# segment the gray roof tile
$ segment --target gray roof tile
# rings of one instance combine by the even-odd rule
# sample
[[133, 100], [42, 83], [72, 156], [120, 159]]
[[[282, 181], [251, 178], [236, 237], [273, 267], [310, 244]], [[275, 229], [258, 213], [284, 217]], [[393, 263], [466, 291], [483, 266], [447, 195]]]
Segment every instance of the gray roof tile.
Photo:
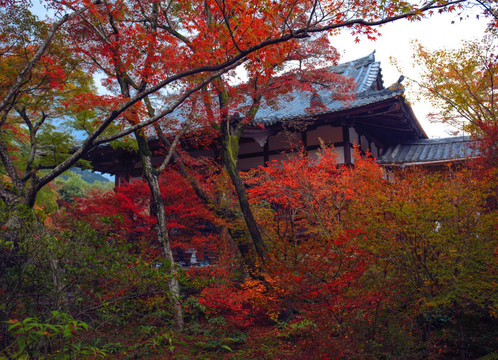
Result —
[[392, 146], [386, 149], [378, 159], [378, 163], [383, 164], [412, 164], [454, 160], [463, 159], [475, 155], [475, 151], [471, 146], [471, 140], [466, 137], [450, 137], [439, 139], [422, 139]]
[[[375, 61], [374, 52], [367, 56], [347, 63], [340, 64], [330, 68], [331, 71], [341, 75], [353, 78], [357, 86], [355, 100], [348, 102], [337, 100], [333, 100], [332, 92], [324, 89], [317, 91], [323, 100], [326, 109], [320, 113], [332, 113], [347, 109], [352, 109], [395, 97], [403, 93], [403, 89], [395, 88], [384, 88], [383, 86], [380, 63]], [[276, 107], [262, 106], [258, 112], [254, 122], [258, 124], [262, 124], [269, 125], [279, 121], [292, 120], [309, 117], [310, 115], [306, 110], [310, 105], [311, 94], [308, 92], [298, 91], [294, 91], [288, 98], [285, 104]], [[381, 90], [376, 89], [377, 77], [380, 80]]]

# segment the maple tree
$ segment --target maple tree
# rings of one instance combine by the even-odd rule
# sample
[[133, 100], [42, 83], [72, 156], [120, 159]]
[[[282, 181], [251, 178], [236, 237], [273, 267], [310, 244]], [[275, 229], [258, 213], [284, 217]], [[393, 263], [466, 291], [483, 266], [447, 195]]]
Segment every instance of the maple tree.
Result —
[[[29, 183], [16, 175], [7, 152], [2, 150], [2, 160], [18, 193], [26, 192], [25, 186], [29, 187], [27, 203], [31, 203], [41, 188], [77, 162], [91, 148], [126, 135], [151, 124], [169, 114], [189, 96], [215, 78], [249, 58], [258, 58], [262, 68], [268, 68], [280, 44], [296, 43], [312, 34], [348, 27], [355, 33], [376, 34], [373, 26], [408, 17], [421, 17], [424, 12], [436, 9], [443, 11], [453, 3], [432, 1], [419, 7], [396, 1], [377, 7], [375, 1], [357, 3], [353, 1], [336, 6], [334, 2], [305, 1], [301, 3], [243, 2], [182, 2], [176, 4], [120, 2], [92, 3], [73, 1], [63, 3], [48, 1], [47, 5], [65, 15], [53, 23], [46, 36], [33, 49], [33, 53], [19, 69], [17, 76], [6, 84], [0, 107], [5, 121], [17, 96], [30, 83], [25, 81], [42, 59], [57, 33], [65, 34], [67, 53], [82, 54], [87, 60], [86, 70], [91, 74], [95, 71], [105, 73], [105, 82], [111, 88], [118, 88], [121, 96], [103, 98], [105, 105], [96, 122], [90, 121], [87, 128], [91, 133], [74, 152], [52, 169]], [[160, 89], [176, 86], [179, 91], [153, 115], [143, 111], [133, 114], [133, 126], [124, 119], [141, 108], [138, 104], [148, 96], [159, 95]], [[15, 196], [3, 186], [2, 197], [13, 201]], [[124, 128], [105, 131], [122, 120]], [[7, 2], [7, 9], [17, 2]], [[206, 16], [214, 21], [209, 22], [202, 20]]]
[[[320, 335], [308, 335], [316, 351], [318, 344], [332, 344], [337, 339], [345, 357], [354, 357], [360, 353], [381, 350], [371, 346], [376, 342], [383, 343], [382, 348], [392, 354], [403, 347], [402, 354], [417, 353], [416, 344], [423, 344], [425, 351], [443, 356], [467, 358], [477, 344], [493, 341], [480, 335], [474, 323], [494, 322], [496, 298], [493, 288], [496, 283], [496, 233], [494, 223], [496, 212], [494, 201], [496, 181], [494, 169], [444, 170], [437, 174], [415, 169], [397, 173], [395, 183], [384, 180], [380, 167], [368, 159], [355, 159], [355, 168], [337, 167], [334, 157], [325, 150], [318, 158], [310, 159], [301, 154], [286, 161], [256, 170], [250, 191], [258, 220], [269, 240], [268, 263], [263, 272], [269, 281], [263, 282], [268, 313], [281, 314], [282, 309], [293, 308], [298, 318], [311, 320]], [[395, 336], [399, 331], [407, 336], [405, 343]], [[452, 334], [450, 339], [440, 334]]]
[[291, 44], [274, 54], [270, 64], [265, 66], [265, 72], [261, 72], [258, 65], [260, 58], [250, 59], [244, 64], [247, 71], [248, 80], [241, 84], [234, 85], [230, 76], [224, 76], [216, 79], [202, 91], [202, 102], [196, 105], [195, 112], [198, 117], [206, 118], [210, 127], [206, 130], [212, 132], [211, 128], [219, 129], [219, 134], [215, 134], [214, 138], [219, 145], [221, 162], [228, 173], [235, 190], [242, 213], [257, 254], [263, 259], [265, 246], [252, 212], [247, 197], [244, 183], [237, 168], [237, 161], [239, 149], [239, 140], [246, 127], [253, 124], [260, 108], [265, 107], [278, 108], [281, 104], [281, 98], [292, 98], [295, 91], [308, 91], [313, 94], [317, 88], [327, 89], [333, 99], [347, 101], [352, 99], [354, 86], [352, 80], [329, 71], [327, 67], [337, 64], [338, 54], [325, 35], [311, 38], [296, 45]]
[[421, 319], [423, 338], [428, 339], [436, 335], [438, 329], [446, 327], [453, 331], [453, 343], [445, 350], [439, 347], [440, 352], [449, 351], [451, 357], [465, 358], [471, 343], [477, 339], [466, 338], [466, 334], [472, 326], [472, 319], [494, 318], [496, 297], [492, 289], [496, 280], [496, 250], [496, 236], [494, 226], [497, 208], [492, 205], [496, 183], [494, 169], [471, 169], [431, 174], [415, 169], [407, 171], [388, 191], [387, 203], [380, 203], [380, 208], [384, 217], [391, 220], [374, 230], [380, 234], [377, 249], [389, 255], [390, 266], [400, 295], [399, 300], [410, 315]]
[[[73, 38], [72, 47], [78, 52], [90, 57], [92, 63], [88, 69], [104, 72], [109, 89], [120, 95], [116, 102], [124, 103], [119, 110], [113, 109], [110, 116], [95, 124], [96, 129], [75, 154], [98, 144], [134, 133], [142, 160], [145, 178], [151, 190], [154, 212], [157, 218], [157, 235], [164, 257], [172, 264], [173, 260], [158, 179], [159, 175], [168, 164], [179, 138], [189, 127], [191, 120], [184, 121], [176, 133], [163, 163], [157, 169], [153, 166], [146, 136], [141, 128], [157, 121], [185, 102], [187, 97], [224, 73], [249, 60], [251, 72], [262, 71], [270, 77], [281, 60], [275, 57], [280, 51], [279, 47], [295, 47], [299, 43], [293, 39], [307, 37], [312, 33], [358, 23], [357, 32], [376, 32], [361, 20], [345, 18], [347, 12], [342, 12], [339, 23], [315, 2], [304, 2], [300, 4], [277, 4], [278, 13], [271, 5], [258, 2], [251, 4], [234, 2], [229, 5], [217, 2], [181, 3], [176, 6], [159, 2], [149, 4], [129, 2], [86, 5], [85, 12], [80, 8], [81, 4], [76, 1], [63, 3], [62, 8], [67, 8], [80, 13], [76, 21], [78, 32]], [[247, 201], [242, 201], [243, 212], [258, 250], [261, 256], [261, 237], [246, 205]], [[164, 99], [160, 91], [166, 86], [175, 86], [178, 90], [178, 95], [157, 110], [155, 104]], [[98, 135], [104, 132], [114, 120], [121, 121], [125, 129], [97, 140]], [[392, 4], [392, 10], [407, 15], [408, 8]], [[415, 12], [445, 7], [435, 4], [428, 4]], [[398, 18], [393, 11], [391, 17], [375, 21], [375, 25]], [[369, 21], [378, 18], [378, 14], [373, 15], [368, 12], [361, 14]], [[178, 295], [178, 285], [172, 277], [171, 290]], [[178, 327], [182, 326], [180, 307], [177, 303], [178, 312], [177, 319]], [[350, 15], [356, 16], [360, 10], [357, 6]], [[239, 191], [239, 198], [243, 200], [243, 193]], [[162, 131], [156, 126], [155, 131]]]
[[[149, 248], [151, 253], [150, 258], [159, 261], [158, 254], [158, 244], [152, 240], [156, 218], [150, 210], [150, 191], [145, 181], [136, 180], [131, 183], [107, 191], [97, 188], [89, 191], [87, 195], [68, 205], [67, 211], [72, 213], [72, 218], [79, 220], [84, 220], [105, 237], [118, 239]], [[213, 253], [217, 246], [214, 234], [210, 234], [210, 224], [216, 220], [200, 201], [179, 173], [173, 169], [168, 169], [160, 178], [161, 193], [166, 204], [165, 209], [168, 224], [171, 234], [173, 247], [186, 249], [194, 247], [205, 248], [207, 252]]]
[[[421, 19], [425, 12], [450, 10], [461, 1], [429, 1], [421, 6], [411, 5], [403, 1], [262, 1], [182, 1], [178, 2], [108, 1], [45, 1], [57, 14], [52, 23], [37, 22], [17, 1], [2, 1], [2, 20], [13, 27], [1, 36], [1, 116], [0, 157], [2, 161], [0, 195], [5, 211], [2, 218], [2, 236], [22, 245], [30, 237], [50, 239], [40, 221], [21, 219], [25, 214], [14, 206], [21, 204], [32, 207], [41, 189], [62, 173], [82, 160], [91, 148], [134, 135], [144, 164], [145, 176], [151, 195], [150, 202], [154, 219], [142, 217], [156, 226], [156, 236], [168, 268], [169, 298], [176, 308], [174, 316], [178, 328], [183, 322], [179, 298], [180, 292], [174, 268], [167, 220], [169, 211], [181, 213], [179, 206], [168, 209], [159, 178], [175, 155], [176, 146], [184, 134], [209, 122], [219, 122], [227, 139], [234, 138], [253, 116], [249, 108], [236, 126], [235, 134], [228, 127], [235, 117], [227, 111], [226, 94], [233, 109], [240, 107], [243, 92], [250, 95], [254, 110], [262, 97], [273, 93], [272, 82], [284, 84], [287, 78], [277, 76], [286, 55], [310, 50], [304, 41], [325, 40], [320, 34], [333, 32], [341, 28], [350, 29], [353, 35], [366, 34], [373, 39], [377, 33], [375, 26], [403, 18]], [[188, 110], [203, 102], [201, 89], [215, 90], [221, 99], [218, 120], [200, 117]], [[56, 252], [49, 251], [47, 257], [53, 279], [42, 277], [46, 294], [56, 288], [58, 295], [68, 283]], [[164, 139], [167, 157], [161, 165], [153, 164], [146, 137], [154, 133]], [[246, 89], [227, 86], [232, 70], [245, 65], [252, 79]], [[335, 246], [350, 254], [359, 251], [352, 242], [357, 234], [351, 229], [337, 232], [340, 243], [323, 245]], [[59, 120], [72, 117], [72, 126], [86, 133], [78, 144], [60, 129]], [[340, 274], [354, 282], [361, 276], [363, 266], [355, 267], [352, 255], [341, 258], [348, 269]], [[344, 291], [338, 277], [324, 279], [331, 286], [315, 289], [317, 296], [335, 297], [334, 287]], [[90, 80], [95, 73], [103, 76], [103, 84], [111, 94], [96, 95]], [[239, 300], [261, 305], [262, 296], [242, 295]], [[9, 243], [4, 256], [17, 259], [16, 247]], [[128, 202], [122, 202], [114, 209], [117, 220], [120, 209], [129, 215]], [[112, 278], [106, 278], [99, 290], [114, 284]], [[234, 153], [237, 145], [226, 142], [225, 150]], [[168, 173], [167, 187], [175, 183], [175, 176]], [[266, 94], [250, 90], [265, 84]], [[32, 226], [32, 232], [18, 232], [24, 226]], [[300, 286], [309, 290], [312, 286], [304, 279]], [[64, 306], [62, 297], [49, 304]], [[19, 149], [26, 149], [26, 156], [19, 160]], [[260, 289], [259, 285], [247, 284], [247, 290]], [[22, 17], [9, 17], [20, 8]], [[12, 36], [19, 30], [19, 34], [30, 34], [27, 38]], [[275, 93], [289, 91], [288, 83]], [[234, 156], [224, 162], [233, 166]], [[16, 267], [19, 271], [29, 261]], [[302, 269], [311, 267], [306, 261]], [[236, 183], [238, 174], [232, 171]], [[82, 269], [82, 261], [75, 267]]]
[[[260, 3], [181, 2], [177, 4], [121, 2], [92, 3], [73, 1], [63, 3], [48, 1], [47, 5], [64, 15], [52, 24], [45, 37], [40, 37], [38, 47], [30, 45], [33, 51], [5, 85], [0, 106], [3, 129], [18, 97], [29, 86], [32, 79], [39, 81], [33, 72], [43, 64], [44, 54], [53, 46], [57, 33], [64, 37], [66, 54], [79, 55], [86, 59], [85, 70], [90, 74], [97, 72], [103, 73], [108, 88], [117, 90], [118, 96], [96, 98], [92, 95], [76, 97], [77, 101], [87, 105], [98, 101], [96, 108], [102, 111], [93, 114], [83, 126], [90, 135], [68, 156], [58, 160], [50, 171], [40, 173], [41, 168], [27, 168], [26, 176], [20, 177], [7, 149], [1, 151], [2, 161], [15, 191], [8, 190], [10, 186], [2, 186], [1, 193], [4, 201], [25, 203], [32, 206], [39, 190], [64, 171], [73, 166], [93, 147], [117, 139], [158, 121], [185, 101], [189, 96], [212, 80], [250, 58], [259, 59], [256, 63], [270, 74], [274, 55], [281, 44], [295, 44], [312, 34], [348, 26], [356, 33], [376, 33], [372, 26], [411, 16], [422, 16], [423, 12], [435, 9], [445, 10], [448, 4], [430, 2], [421, 7], [409, 6], [403, 2], [392, 2], [380, 9], [373, 3], [346, 3], [336, 9], [333, 1], [326, 3], [307, 1], [300, 3]], [[178, 90], [157, 112], [146, 111], [142, 102], [162, 101], [160, 90], [174, 85]], [[51, 67], [49, 73], [58, 77], [50, 79], [50, 89], [58, 87], [64, 75], [64, 69]], [[17, 2], [7, 2], [7, 10], [16, 8]], [[16, 51], [22, 51], [25, 47], [22, 43], [17, 45]], [[1, 58], [12, 59], [7, 51]], [[158, 100], [147, 98], [155, 94]]]
[[[136, 181], [106, 193], [95, 193], [74, 203], [71, 208], [54, 218], [52, 238], [32, 237], [44, 249], [32, 248], [37, 271], [29, 269], [22, 289], [50, 292], [49, 302], [34, 302], [39, 306], [50, 309], [59, 306], [70, 311], [74, 317], [84, 314], [100, 329], [94, 336], [104, 336], [109, 344], [120, 343], [110, 356], [118, 358], [133, 354], [155, 358], [180, 356], [189, 357], [226, 352], [227, 358], [259, 359], [285, 354], [289, 358], [337, 357], [342, 358], [391, 356], [447, 358], [483, 356], [494, 343], [496, 260], [496, 210], [489, 201], [494, 195], [496, 180], [491, 170], [432, 173], [409, 170], [397, 173], [395, 183], [384, 179], [381, 169], [372, 159], [355, 157], [353, 166], [338, 166], [335, 150], [324, 148], [313, 158], [300, 153], [245, 175], [243, 180], [250, 185], [249, 198], [267, 245], [265, 265], [253, 267], [251, 277], [240, 273], [233, 253], [224, 259], [225, 244], [207, 233], [206, 223], [217, 221], [180, 174], [170, 169], [160, 178], [173, 245], [200, 247], [215, 243], [216, 266], [187, 268], [181, 277], [186, 332], [169, 332], [164, 314], [173, 315], [167, 268], [155, 265], [163, 261], [153, 230], [155, 219], [149, 211], [150, 193], [145, 181]], [[237, 200], [226, 173], [212, 182], [219, 186], [229, 204], [236, 204]], [[169, 334], [164, 344], [150, 347], [151, 327], [160, 334], [165, 331]], [[14, 312], [33, 303], [29, 296], [20, 296]], [[219, 190], [199, 179], [211, 197]], [[54, 271], [60, 277], [59, 288], [49, 279]], [[53, 269], [45, 259], [55, 256], [58, 265]], [[13, 292], [0, 291], [0, 296], [11, 297]], [[159, 355], [151, 349], [162, 349]]]
[[480, 143], [479, 150], [484, 155], [490, 163], [496, 166], [498, 150], [495, 146], [498, 142], [498, 121], [496, 88], [498, 79], [498, 59], [496, 53], [495, 35], [491, 33], [480, 41], [467, 42], [459, 49], [429, 51], [419, 44], [416, 48], [416, 61], [421, 67], [423, 71], [421, 80], [419, 84], [425, 92], [427, 100], [433, 103], [440, 112], [429, 115], [433, 121], [446, 123], [463, 132], [471, 135]]
[[[16, 248], [14, 244], [2, 244], [8, 248], [2, 247], [2, 277], [0, 281], [0, 300], [5, 306], [0, 314], [7, 319], [14, 319], [34, 311], [44, 320], [45, 311], [55, 309], [70, 313], [80, 318], [92, 317], [92, 326], [101, 326], [115, 331], [113, 323], [137, 316], [143, 311], [155, 321], [165, 321], [174, 314], [172, 294], [168, 289], [170, 277], [154, 235], [155, 218], [150, 212], [150, 191], [144, 181], [137, 181], [114, 190], [93, 189], [83, 199], [76, 199], [52, 217], [52, 221], [41, 231], [39, 225], [26, 227], [19, 235], [23, 240], [22, 248]], [[203, 206], [181, 176], [171, 169], [159, 180], [167, 205], [165, 209], [173, 247], [178, 249], [197, 248], [199, 262], [205, 258], [211, 260], [213, 255], [220, 252], [221, 242], [211, 229], [212, 216]], [[2, 331], [3, 344], [12, 344], [13, 339], [7, 331]], [[16, 346], [6, 346], [6, 354], [13, 354]], [[1, 211], [3, 221], [9, 211]], [[181, 270], [177, 269], [177, 276], [181, 276]], [[30, 233], [34, 228], [39, 234]]]
[[[361, 213], [368, 202], [375, 202], [375, 193], [380, 191], [383, 183], [380, 168], [369, 159], [355, 158], [355, 168], [338, 165], [338, 155], [334, 150], [325, 148], [318, 152], [313, 158], [309, 158], [302, 152], [282, 162], [273, 162], [267, 167], [258, 169], [250, 181], [251, 200], [256, 204], [258, 218], [268, 239], [268, 264], [266, 268], [268, 279], [268, 298], [275, 299], [279, 306], [274, 307], [274, 317], [283, 309], [299, 314], [313, 322], [322, 339], [313, 338], [316, 343], [326, 347], [326, 343], [332, 344], [334, 337], [352, 331], [357, 316], [364, 320], [371, 317], [378, 301], [383, 302], [382, 292], [365, 286], [364, 278], [373, 262], [371, 251], [364, 244], [368, 233]], [[344, 348], [345, 352], [351, 349]]]
[[[92, 91], [92, 79], [80, 70], [81, 58], [74, 54], [68, 54], [59, 35], [52, 38], [52, 47], [44, 52], [37, 63], [37, 67], [30, 71], [31, 81], [22, 83], [21, 87], [15, 95], [15, 101], [6, 102], [0, 123], [2, 127], [1, 140], [2, 173], [9, 178], [12, 189], [6, 188], [5, 177], [2, 188], [2, 197], [9, 202], [13, 202], [13, 196], [16, 192], [24, 203], [30, 206], [34, 205], [38, 190], [36, 184], [41, 172], [58, 164], [69, 156], [72, 147], [77, 145], [70, 131], [63, 131], [61, 124], [64, 116], [71, 116], [71, 111], [65, 108], [64, 101], [82, 92]], [[12, 82], [17, 81], [19, 73], [30, 60], [36, 50], [36, 44], [43, 39], [49, 30], [47, 25], [31, 15], [28, 9], [21, 7], [14, 9], [3, 9], [1, 15], [2, 25], [12, 35], [2, 42], [2, 56], [0, 60], [0, 67], [2, 71], [1, 87], [2, 99], [7, 100]]]

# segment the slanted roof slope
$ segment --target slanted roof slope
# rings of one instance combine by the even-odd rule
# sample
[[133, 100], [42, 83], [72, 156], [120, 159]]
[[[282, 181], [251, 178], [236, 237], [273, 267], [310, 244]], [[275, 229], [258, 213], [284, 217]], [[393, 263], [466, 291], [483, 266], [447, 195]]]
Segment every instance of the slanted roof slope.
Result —
[[403, 164], [408, 165], [412, 165], [454, 161], [461, 160], [475, 155], [475, 151], [471, 146], [471, 140], [467, 137], [450, 137], [438, 139], [422, 139], [392, 146], [386, 149], [377, 161], [381, 165], [399, 165]]
[[[321, 113], [332, 113], [348, 109], [352, 109], [395, 97], [403, 94], [403, 89], [398, 87], [384, 88], [381, 73], [380, 63], [375, 60], [374, 51], [368, 56], [332, 67], [329, 70], [340, 75], [352, 78], [356, 84], [355, 94], [355, 100], [348, 102], [333, 99], [333, 94], [330, 90], [322, 89], [318, 90], [317, 92], [323, 100], [325, 108]], [[309, 92], [297, 91], [292, 92], [292, 99], [276, 109], [269, 107], [261, 107], [256, 116], [255, 121], [256, 124], [270, 125], [276, 122], [292, 119], [309, 117], [310, 115], [306, 110], [310, 105], [310, 96]]]

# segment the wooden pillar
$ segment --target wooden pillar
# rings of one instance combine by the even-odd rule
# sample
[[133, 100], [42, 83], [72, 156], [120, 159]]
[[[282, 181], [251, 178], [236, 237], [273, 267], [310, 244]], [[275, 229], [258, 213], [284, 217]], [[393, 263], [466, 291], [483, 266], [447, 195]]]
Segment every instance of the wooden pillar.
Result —
[[118, 161], [117, 166], [115, 178], [115, 186], [118, 186], [123, 185], [124, 182], [129, 182], [130, 178], [130, 173], [133, 165], [133, 161], [130, 160], [132, 159], [126, 159], [125, 157], [121, 156]]
[[346, 124], [344, 125], [343, 126], [343, 134], [344, 154], [344, 162], [347, 164], [351, 164], [351, 144], [350, 140], [349, 127], [351, 125]]
[[308, 148], [307, 137], [307, 131], [305, 131], [301, 133], [301, 141], [304, 149], [307, 153]]
[[270, 137], [268, 137], [265, 142], [263, 150], [264, 163], [265, 167], [268, 163], [269, 161], [269, 145]]

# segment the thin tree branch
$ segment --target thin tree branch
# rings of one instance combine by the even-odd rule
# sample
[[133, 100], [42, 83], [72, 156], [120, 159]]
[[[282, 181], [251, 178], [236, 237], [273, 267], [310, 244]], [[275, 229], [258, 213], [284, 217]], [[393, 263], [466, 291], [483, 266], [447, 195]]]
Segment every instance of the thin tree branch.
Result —
[[40, 59], [50, 44], [59, 28], [66, 22], [76, 17], [83, 13], [87, 9], [82, 9], [69, 14], [65, 14], [63, 17], [53, 24], [48, 34], [43, 43], [30, 61], [26, 65], [22, 71], [18, 75], [14, 83], [0, 104], [0, 111], [4, 110], [10, 102], [13, 97], [18, 91], [22, 85], [25, 78], [31, 71]]

